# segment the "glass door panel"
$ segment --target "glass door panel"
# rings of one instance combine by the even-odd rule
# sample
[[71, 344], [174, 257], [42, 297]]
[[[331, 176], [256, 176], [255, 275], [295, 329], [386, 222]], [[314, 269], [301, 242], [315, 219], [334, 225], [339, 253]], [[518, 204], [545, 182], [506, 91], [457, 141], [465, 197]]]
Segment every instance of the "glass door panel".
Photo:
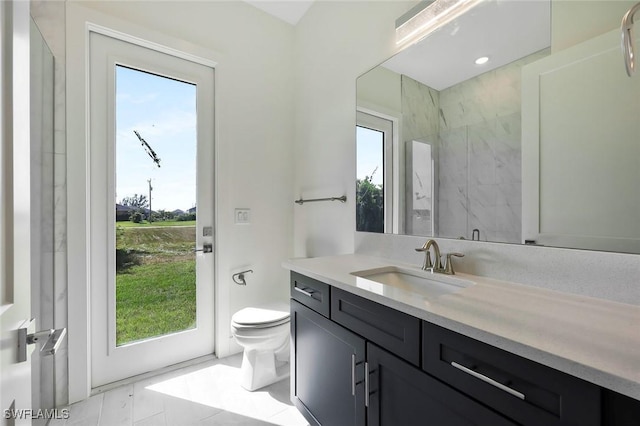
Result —
[[196, 260], [194, 250], [196, 238], [196, 166], [197, 140], [196, 115], [196, 85], [117, 65], [116, 70], [116, 213], [115, 217], [116, 243], [116, 344], [120, 345], [194, 328], [196, 324]]

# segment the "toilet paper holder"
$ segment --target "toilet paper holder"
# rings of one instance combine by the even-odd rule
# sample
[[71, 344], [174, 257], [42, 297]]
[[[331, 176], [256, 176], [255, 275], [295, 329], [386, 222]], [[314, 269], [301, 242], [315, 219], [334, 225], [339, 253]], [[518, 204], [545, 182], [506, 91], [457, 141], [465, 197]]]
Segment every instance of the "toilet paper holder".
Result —
[[249, 273], [253, 273], [253, 270], [249, 269], [232, 275], [232, 278], [235, 283], [239, 285], [246, 285], [245, 276], [245, 274]]

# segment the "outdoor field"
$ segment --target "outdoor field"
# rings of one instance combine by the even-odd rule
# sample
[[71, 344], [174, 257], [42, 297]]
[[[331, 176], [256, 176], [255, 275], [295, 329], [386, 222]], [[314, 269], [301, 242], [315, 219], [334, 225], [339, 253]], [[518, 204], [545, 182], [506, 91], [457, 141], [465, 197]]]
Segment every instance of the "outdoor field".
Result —
[[150, 223], [116, 222], [116, 339], [118, 345], [196, 327], [196, 273], [194, 248], [196, 232], [195, 221], [166, 221]]

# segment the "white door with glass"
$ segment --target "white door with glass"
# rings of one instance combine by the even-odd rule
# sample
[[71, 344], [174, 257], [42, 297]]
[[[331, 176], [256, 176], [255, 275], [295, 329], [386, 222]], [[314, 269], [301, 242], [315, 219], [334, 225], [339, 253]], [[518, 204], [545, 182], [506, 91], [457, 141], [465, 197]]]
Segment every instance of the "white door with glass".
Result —
[[91, 31], [90, 36], [90, 251], [91, 383], [93, 388], [119, 380], [212, 353], [214, 349], [213, 279], [214, 205], [214, 70], [210, 67]]

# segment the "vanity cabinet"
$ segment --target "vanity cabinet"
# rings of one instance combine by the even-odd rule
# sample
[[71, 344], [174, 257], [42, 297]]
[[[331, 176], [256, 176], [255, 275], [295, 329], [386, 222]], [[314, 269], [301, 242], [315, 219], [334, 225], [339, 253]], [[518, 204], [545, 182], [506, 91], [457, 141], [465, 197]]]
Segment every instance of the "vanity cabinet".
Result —
[[291, 299], [291, 334], [292, 338], [291, 375], [291, 401], [312, 425], [365, 426], [365, 416], [363, 370], [365, 358], [365, 343], [364, 339], [333, 322], [296, 301]]
[[[516, 425], [482, 405], [441, 383], [419, 369], [420, 357], [420, 321], [416, 318], [335, 288], [323, 287], [316, 281], [294, 273], [292, 277], [291, 324], [292, 347], [291, 368], [291, 397], [294, 404], [312, 425], [346, 426], [351, 425], [405, 426], [430, 424], [439, 426], [458, 425]], [[329, 312], [321, 300], [330, 301]], [[295, 289], [300, 288], [310, 296]]]
[[[291, 399], [311, 425], [338, 426], [346, 425], [395, 426], [427, 425], [442, 426], [466, 425], [579, 426], [640, 426], [640, 402], [529, 360], [315, 280], [310, 281], [300, 274], [292, 273], [291, 328], [292, 341], [291, 372]], [[311, 297], [294, 289], [299, 286], [315, 296]]]

